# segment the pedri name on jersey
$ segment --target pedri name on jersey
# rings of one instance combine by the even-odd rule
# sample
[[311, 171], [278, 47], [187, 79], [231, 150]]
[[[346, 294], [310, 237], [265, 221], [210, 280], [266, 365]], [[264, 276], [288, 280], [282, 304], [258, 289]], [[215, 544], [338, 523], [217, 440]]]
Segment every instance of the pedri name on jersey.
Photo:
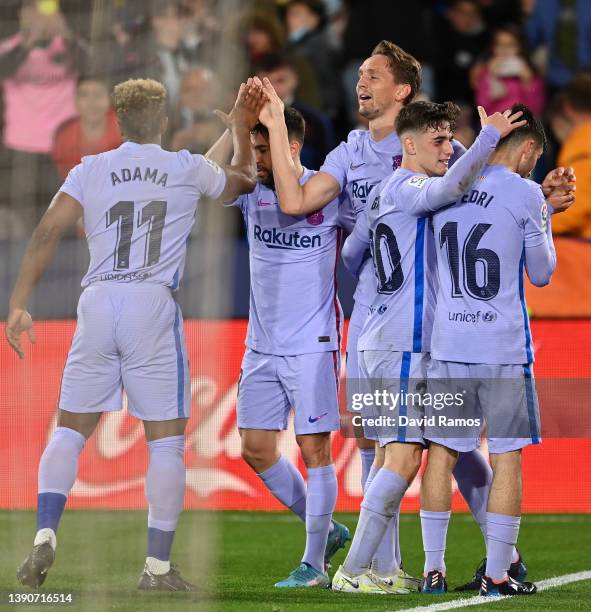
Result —
[[152, 169], [148, 167], [144, 169], [136, 166], [134, 170], [127, 168], [120, 169], [119, 173], [115, 172], [111, 172], [110, 175], [113, 186], [123, 183], [134, 181], [139, 181], [146, 182], [150, 181], [154, 184], [158, 186], [166, 187], [168, 177], [168, 173], [162, 173], [157, 169]]
[[268, 229], [264, 229], [256, 223], [253, 228], [255, 240], [262, 242], [267, 248], [276, 249], [283, 249], [298, 250], [311, 249], [321, 246], [321, 235], [316, 235], [311, 236], [305, 235], [301, 236], [299, 232], [287, 232], [279, 230], [276, 228]]

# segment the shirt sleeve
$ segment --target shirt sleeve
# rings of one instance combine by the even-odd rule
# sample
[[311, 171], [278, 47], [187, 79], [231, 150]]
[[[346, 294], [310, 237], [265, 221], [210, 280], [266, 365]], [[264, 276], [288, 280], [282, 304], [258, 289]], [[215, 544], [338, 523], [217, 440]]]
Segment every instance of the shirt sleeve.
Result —
[[79, 164], [70, 170], [63, 184], [59, 190], [69, 195], [83, 205], [83, 193], [81, 176], [83, 167], [83, 164]]
[[367, 210], [366, 208], [359, 214], [353, 231], [346, 240], [342, 249], [342, 254], [343, 262], [348, 271], [355, 277], [358, 278], [363, 264], [370, 256], [369, 224]]
[[334, 177], [339, 184], [341, 191], [346, 183], [346, 178], [348, 158], [347, 146], [345, 142], [341, 142], [337, 147], [328, 154], [322, 166], [320, 167], [319, 172], [324, 172]]
[[452, 141], [453, 153], [451, 158], [449, 162], [450, 167], [459, 160], [461, 156], [465, 154], [467, 150], [465, 146], [459, 141], [454, 139]]
[[556, 255], [553, 242], [550, 216], [541, 189], [533, 189], [530, 196], [526, 200], [526, 208], [524, 222], [525, 267], [530, 281], [537, 286], [547, 285], [556, 267]]
[[225, 207], [236, 207], [243, 211], [245, 203], [246, 196], [242, 195], [235, 199], [227, 202], [224, 202], [223, 205]]
[[192, 155], [197, 164], [197, 172], [196, 181], [198, 190], [200, 194], [214, 199], [218, 198], [222, 193], [225, 187], [227, 178], [223, 169], [216, 163], [207, 159], [201, 155]]
[[400, 198], [400, 206], [411, 215], [420, 216], [426, 216], [455, 201], [461, 196], [477, 177], [498, 143], [501, 135], [494, 126], [487, 126], [481, 130], [478, 137], [470, 148], [446, 173], [443, 177], [428, 177], [424, 175], [413, 175], [402, 183], [402, 198]]

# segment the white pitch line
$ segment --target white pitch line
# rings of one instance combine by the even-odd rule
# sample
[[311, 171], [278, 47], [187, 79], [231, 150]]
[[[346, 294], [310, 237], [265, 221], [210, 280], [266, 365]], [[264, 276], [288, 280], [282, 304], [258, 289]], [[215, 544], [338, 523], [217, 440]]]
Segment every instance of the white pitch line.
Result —
[[[488, 604], [506, 600], [508, 597], [485, 597], [475, 596], [468, 598], [460, 599], [423, 606], [416, 607], [395, 611], [398, 612], [435, 612], [456, 609], [484, 604]], [[568, 574], [536, 582], [539, 592], [571, 583], [586, 580], [591, 580], [591, 570]]]

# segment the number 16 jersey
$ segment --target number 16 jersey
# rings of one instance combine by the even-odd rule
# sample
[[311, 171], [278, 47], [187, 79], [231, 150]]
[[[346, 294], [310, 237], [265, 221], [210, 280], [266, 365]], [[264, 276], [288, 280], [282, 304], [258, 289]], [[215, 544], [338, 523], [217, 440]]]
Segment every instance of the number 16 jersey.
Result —
[[500, 165], [486, 166], [480, 176], [453, 206], [436, 213], [433, 217], [437, 255], [439, 283], [431, 349], [432, 357], [439, 360], [466, 363], [505, 364], [528, 364], [534, 361], [532, 341], [524, 293], [524, 267], [531, 273], [534, 261], [529, 259], [530, 249], [543, 248], [550, 249], [548, 238], [551, 234], [546, 203], [539, 185], [523, 178]]
[[222, 194], [227, 178], [221, 168], [200, 155], [193, 155], [185, 150], [174, 152], [165, 151], [158, 144], [139, 144], [125, 141], [119, 148], [98, 155], [84, 157], [81, 163], [71, 170], [60, 190], [74, 198], [82, 205], [84, 212], [84, 227], [90, 253], [89, 269], [82, 281], [83, 288], [97, 281], [123, 283], [149, 282], [177, 289], [183, 273], [186, 253], [186, 243], [195, 220], [199, 199], [204, 196], [215, 198]]

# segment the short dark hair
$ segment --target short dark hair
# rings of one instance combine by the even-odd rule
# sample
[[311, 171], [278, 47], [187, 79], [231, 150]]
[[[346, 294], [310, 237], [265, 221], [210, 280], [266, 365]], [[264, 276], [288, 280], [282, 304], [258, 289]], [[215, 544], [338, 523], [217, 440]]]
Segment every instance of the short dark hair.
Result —
[[522, 111], [522, 116], [518, 119], [527, 121], [526, 125], [515, 129], [509, 134], [500, 140], [497, 146], [499, 148], [506, 146], [515, 146], [522, 143], [525, 139], [532, 139], [540, 146], [544, 149], [547, 142], [544, 128], [541, 120], [535, 116], [533, 112], [526, 106], [522, 104], [515, 104], [510, 108], [512, 114]]
[[288, 55], [281, 53], [271, 53], [263, 55], [254, 67], [254, 74], [263, 72], [266, 73], [273, 72], [280, 69], [288, 68], [297, 73], [297, 70], [292, 60]]
[[326, 6], [322, 0], [289, 0], [285, 6], [286, 11], [290, 6], [295, 5], [305, 5], [309, 10], [317, 15], [320, 21], [318, 27], [323, 28], [326, 24], [327, 17], [327, 13]]
[[390, 41], [382, 40], [373, 50], [371, 55], [382, 55], [386, 57], [390, 69], [396, 81], [401, 84], [406, 84], [410, 85], [411, 89], [410, 95], [404, 100], [404, 104], [410, 103], [414, 98], [420, 89], [422, 80], [421, 73], [421, 66], [417, 59], [397, 45]]
[[456, 104], [449, 101], [442, 103], [437, 103], [425, 101], [417, 101], [409, 104], [401, 109], [395, 122], [395, 126], [396, 132], [400, 135], [409, 131], [426, 131], [430, 129], [438, 130], [446, 124], [449, 124], [451, 131], [454, 131], [456, 122], [461, 114], [461, 108]]
[[586, 113], [591, 112], [591, 73], [585, 72], [577, 75], [567, 86], [564, 90], [564, 97], [565, 99], [575, 111]]
[[[290, 140], [295, 140], [303, 146], [305, 133], [305, 121], [301, 113], [293, 107], [285, 107], [284, 112], [284, 117], [287, 128], [288, 136]], [[267, 140], [269, 136], [267, 127], [259, 122], [254, 127], [251, 132], [254, 134], [262, 134]]]

